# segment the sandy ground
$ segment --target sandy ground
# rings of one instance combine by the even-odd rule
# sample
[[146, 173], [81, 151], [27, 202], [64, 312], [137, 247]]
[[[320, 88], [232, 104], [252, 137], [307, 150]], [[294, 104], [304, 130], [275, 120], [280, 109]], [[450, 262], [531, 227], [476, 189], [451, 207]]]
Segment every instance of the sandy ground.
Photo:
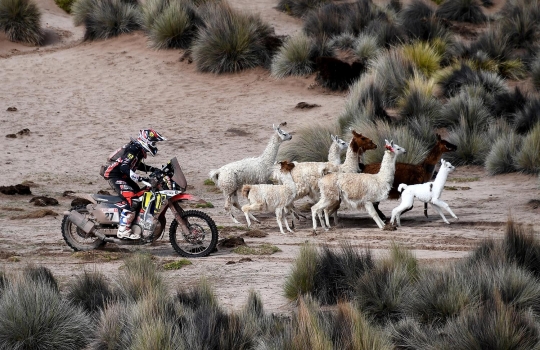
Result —
[[[287, 121], [286, 131], [292, 131], [315, 122], [326, 123], [334, 120], [344, 106], [345, 95], [309, 88], [315, 77], [275, 80], [265, 69], [254, 69], [240, 74], [216, 76], [197, 72], [194, 65], [178, 61], [182, 53], [176, 50], [155, 51], [148, 48], [146, 37], [141, 32], [105, 41], [82, 43], [83, 27], [73, 27], [70, 16], [58, 9], [52, 0], [39, 0], [47, 33], [47, 45], [38, 49], [8, 42], [0, 33], [0, 123], [1, 167], [0, 186], [14, 185], [26, 181], [33, 181], [32, 196], [11, 196], [0, 194], [0, 269], [11, 273], [31, 264], [40, 264], [50, 268], [63, 285], [84, 271], [100, 271], [113, 280], [122, 265], [125, 249], [109, 244], [105, 250], [77, 255], [64, 243], [60, 229], [63, 211], [69, 209], [71, 198], [61, 196], [64, 191], [91, 193], [110, 188], [98, 174], [98, 169], [107, 155], [137, 133], [139, 129], [151, 126], [171, 140], [161, 145], [159, 155], [147, 162], [158, 167], [174, 156], [178, 157], [190, 185], [189, 192], [214, 204], [216, 208], [204, 209], [221, 227], [220, 238], [243, 235], [246, 229], [233, 224], [223, 211], [223, 197], [212, 187], [203, 185], [209, 170], [245, 157], [260, 155], [272, 132], [272, 124]], [[300, 223], [295, 234], [281, 235], [272, 213], [258, 214], [263, 222], [255, 227], [269, 234], [264, 238], [244, 238], [250, 247], [269, 242], [282, 250], [270, 256], [250, 256], [251, 261], [239, 262], [245, 257], [222, 248], [209, 257], [191, 260], [193, 264], [180, 270], [163, 272], [173, 288], [191, 286], [204, 276], [212, 283], [223, 306], [235, 311], [243, 306], [250, 289], [260, 291], [266, 310], [286, 314], [292, 307], [282, 295], [283, 283], [302, 244], [306, 242], [336, 246], [344, 242], [383, 254], [393, 241], [411, 249], [422, 262], [444, 264], [464, 256], [484, 239], [503, 237], [505, 223], [509, 216], [539, 230], [539, 204], [540, 194], [538, 177], [519, 174], [511, 174], [489, 177], [481, 167], [459, 167], [449, 178], [448, 187], [442, 197], [460, 218], [447, 225], [431, 211], [430, 219], [424, 219], [420, 203], [402, 218], [402, 227], [395, 231], [381, 231], [365, 212], [342, 211], [340, 215], [344, 226], [312, 237], [311, 220]], [[254, 12], [259, 12], [264, 20], [273, 25], [279, 35], [292, 34], [301, 28], [301, 21], [277, 12], [272, 0], [254, 1], [236, 0], [232, 5]], [[128, 253], [138, 250], [153, 254], [160, 263], [179, 259], [165, 237], [154, 245], [127, 249]], [[43, 209], [28, 202], [37, 194], [53, 197], [61, 201], [57, 207], [46, 207], [59, 215], [32, 219], [17, 219]], [[307, 110], [294, 109], [298, 102], [316, 103], [322, 107]], [[398, 202], [386, 201], [380, 208], [388, 215]], [[13, 138], [4, 137], [28, 127], [31, 133]], [[8, 107], [16, 107], [17, 111], [7, 111]]]

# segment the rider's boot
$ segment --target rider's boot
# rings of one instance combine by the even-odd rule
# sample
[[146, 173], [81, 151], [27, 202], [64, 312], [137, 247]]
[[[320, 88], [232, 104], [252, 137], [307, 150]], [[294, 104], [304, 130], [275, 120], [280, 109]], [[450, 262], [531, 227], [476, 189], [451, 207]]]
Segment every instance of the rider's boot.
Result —
[[130, 227], [135, 215], [133, 212], [123, 209], [120, 215], [119, 224], [117, 234], [117, 238], [139, 239], [141, 235], [135, 234], [133, 233]]

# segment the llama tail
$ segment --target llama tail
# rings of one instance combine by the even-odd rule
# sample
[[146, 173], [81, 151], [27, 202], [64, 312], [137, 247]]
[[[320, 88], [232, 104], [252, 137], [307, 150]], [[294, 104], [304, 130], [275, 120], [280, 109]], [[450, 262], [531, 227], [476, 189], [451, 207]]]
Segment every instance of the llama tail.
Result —
[[244, 185], [242, 188], [242, 195], [247, 198], [251, 189], [252, 186], [248, 185]]
[[408, 187], [406, 184], [403, 183], [399, 185], [398, 188], [398, 192], [402, 192], [404, 190]]
[[218, 180], [220, 171], [218, 170], [220, 169], [213, 169], [209, 172], [209, 176], [212, 181], [217, 185]]

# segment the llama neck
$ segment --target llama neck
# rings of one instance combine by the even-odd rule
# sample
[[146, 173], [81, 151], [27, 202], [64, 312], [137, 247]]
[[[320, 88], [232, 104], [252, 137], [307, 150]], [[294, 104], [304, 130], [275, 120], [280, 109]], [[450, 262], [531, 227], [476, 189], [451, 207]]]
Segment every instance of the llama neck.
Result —
[[359, 155], [360, 155], [364, 152], [361, 152], [361, 151], [357, 153], [353, 151], [351, 147], [350, 146], [347, 148], [346, 157], [341, 167], [341, 171], [347, 173], [356, 173], [360, 171], [358, 163], [359, 159]]
[[393, 183], [395, 172], [395, 166], [397, 155], [393, 152], [385, 151], [381, 164], [379, 172], [375, 175], [381, 180], [379, 181], [385, 182], [389, 184]]
[[336, 142], [332, 142], [332, 143], [329, 149], [328, 158], [328, 162], [329, 162], [336, 165], [340, 165], [341, 163], [341, 150], [339, 146]]
[[439, 198], [441, 194], [449, 174], [448, 168], [444, 167], [441, 167], [433, 183], [432, 194], [433, 192], [432, 197], [437, 198]]
[[285, 186], [292, 190], [294, 198], [296, 195], [296, 185], [292, 177], [291, 173], [287, 171], [288, 172], [281, 172], [280, 179], [281, 183]]
[[273, 134], [269, 142], [264, 151], [259, 158], [260, 158], [263, 163], [271, 165], [275, 162], [280, 144], [281, 144], [282, 140], [277, 134]]
[[435, 145], [430, 151], [424, 160], [421, 164], [423, 169], [424, 169], [426, 175], [424, 179], [424, 181], [429, 181], [433, 175], [435, 168], [436, 164], [439, 163], [442, 156], [442, 152], [439, 149], [438, 145]]

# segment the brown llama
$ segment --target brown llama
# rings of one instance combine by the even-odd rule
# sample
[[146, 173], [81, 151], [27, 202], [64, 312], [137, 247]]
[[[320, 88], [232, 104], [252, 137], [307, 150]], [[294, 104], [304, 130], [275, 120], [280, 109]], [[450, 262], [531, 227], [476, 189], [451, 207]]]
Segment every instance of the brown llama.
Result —
[[[449, 152], [457, 150], [457, 146], [445, 140], [442, 140], [440, 135], [436, 134], [437, 139], [436, 143], [423, 161], [419, 164], [401, 163], [396, 163], [396, 170], [392, 186], [388, 196], [389, 199], [400, 199], [400, 194], [397, 187], [401, 184], [411, 185], [420, 184], [431, 181], [434, 173], [435, 167], [441, 160], [443, 153]], [[381, 163], [366, 164], [362, 170], [363, 173], [374, 174], [378, 173], [381, 165]], [[382, 220], [385, 221], [386, 217], [378, 208], [379, 202], [373, 203], [375, 209]], [[427, 218], [427, 205], [424, 208], [424, 213]]]
[[324, 56], [322, 57], [317, 57], [315, 61], [317, 73], [316, 80], [321, 86], [334, 90], [346, 90], [365, 70], [365, 65], [359, 62], [353, 62], [352, 65], [337, 58]]

